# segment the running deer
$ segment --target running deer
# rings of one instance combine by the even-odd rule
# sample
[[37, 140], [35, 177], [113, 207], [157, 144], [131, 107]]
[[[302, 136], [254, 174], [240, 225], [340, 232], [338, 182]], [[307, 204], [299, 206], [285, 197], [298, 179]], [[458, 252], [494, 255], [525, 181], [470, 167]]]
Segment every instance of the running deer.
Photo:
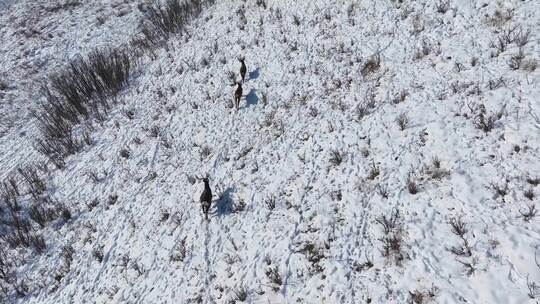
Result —
[[238, 86], [236, 90], [235, 91], [234, 96], [235, 106], [238, 111], [239, 108], [240, 100], [242, 96], [243, 90], [240, 82], [237, 83]]
[[208, 215], [212, 200], [212, 192], [209, 184], [209, 180], [207, 176], [203, 178], [198, 178], [204, 182], [204, 189], [200, 197], [200, 201], [204, 215], [205, 215], [205, 219], [208, 220]]
[[245, 63], [245, 58], [242, 57], [238, 59], [241, 62], [240, 73], [242, 81], [242, 83], [244, 82], [245, 78], [245, 77], [247, 70]]

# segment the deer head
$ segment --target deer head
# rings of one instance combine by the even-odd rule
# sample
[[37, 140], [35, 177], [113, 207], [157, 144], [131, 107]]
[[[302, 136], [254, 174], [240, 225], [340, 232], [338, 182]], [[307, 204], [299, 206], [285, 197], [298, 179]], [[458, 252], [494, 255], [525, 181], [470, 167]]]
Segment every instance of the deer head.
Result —
[[208, 183], [209, 181], [209, 176], [207, 173], [204, 177], [198, 176], [195, 177], [197, 180], [202, 181], [205, 183]]

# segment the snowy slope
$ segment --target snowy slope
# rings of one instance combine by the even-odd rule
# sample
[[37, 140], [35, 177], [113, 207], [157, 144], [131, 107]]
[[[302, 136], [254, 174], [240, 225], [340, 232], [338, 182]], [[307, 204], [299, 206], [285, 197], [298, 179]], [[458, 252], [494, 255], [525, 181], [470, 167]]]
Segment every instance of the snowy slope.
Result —
[[135, 32], [141, 13], [137, 7], [137, 1], [129, 3], [122, 1], [76, 1], [72, 0], [52, 1], [25, 1], [9, 2], [10, 6], [8, 10], [3, 10], [0, 16], [0, 35], [2, 42], [0, 46], [0, 81], [1, 85], [0, 96], [0, 114], [2, 118], [0, 125], [0, 135], [4, 136], [0, 144], [0, 154], [5, 155], [0, 160], [2, 167], [15, 167], [18, 157], [34, 155], [33, 151], [28, 150], [33, 138], [24, 134], [34, 132], [35, 123], [27, 122], [34, 120], [30, 113], [37, 108], [37, 101], [43, 97], [40, 90], [48, 75], [55, 72], [67, 63], [69, 59], [79, 55], [84, 55], [95, 47], [118, 45], [124, 42]]
[[[3, 249], [15, 265], [16, 283], [1, 285], [7, 288], [6, 303], [222, 303], [241, 302], [264, 303], [537, 303], [529, 295], [531, 282], [540, 283], [540, 228], [538, 216], [526, 221], [523, 215], [530, 206], [538, 206], [540, 167], [540, 90], [538, 69], [532, 68], [539, 55], [540, 4], [536, 1], [450, 1], [448, 10], [438, 9], [439, 1], [266, 1], [266, 8], [257, 1], [231, 1], [214, 2], [189, 26], [188, 33], [171, 38], [169, 48], [157, 50], [155, 58], [142, 57], [130, 85], [119, 95], [119, 102], [103, 124], [94, 124], [92, 145], [67, 159], [64, 170], [50, 166], [40, 174], [46, 184], [46, 196], [69, 207], [73, 216], [68, 221], [56, 220], [38, 231], [48, 246], [42, 255], [30, 249]], [[44, 158], [31, 149], [37, 130], [29, 113], [39, 95], [35, 86], [68, 59], [97, 45], [120, 45], [135, 33], [139, 16], [136, 3], [118, 2], [121, 9], [105, 1], [89, 1], [53, 14], [38, 14], [40, 37], [54, 36], [53, 41], [38, 42], [14, 34], [29, 12], [41, 11], [33, 5], [53, 5], [47, 1], [19, 1], [2, 17], [2, 73], [13, 87], [2, 93], [1, 110], [9, 118], [0, 141], [2, 178], [15, 174], [16, 165], [28, 162], [44, 163]], [[525, 57], [519, 69], [513, 71], [508, 63], [519, 50], [514, 41], [499, 55], [492, 44], [501, 33], [517, 25], [531, 30], [530, 40], [522, 48]], [[245, 56], [248, 72], [240, 110], [231, 109], [234, 88], [227, 71], [239, 72], [238, 56]], [[209, 222], [204, 221], [198, 200], [203, 184], [194, 177], [208, 174], [215, 197]], [[487, 115], [500, 112], [491, 130], [483, 131], [475, 125], [484, 106]], [[390, 235], [401, 239], [400, 248], [385, 254], [384, 242]], [[461, 238], [453, 232], [449, 222], [460, 217], [467, 229]], [[386, 234], [380, 222], [398, 210], [399, 218]], [[108, 16], [104, 26], [95, 24], [100, 12]], [[409, 190], [407, 179], [418, 184], [418, 193]], [[400, 116], [409, 119], [402, 131], [397, 121]], [[10, 286], [27, 287], [18, 296]], [[21, 190], [21, 203], [33, 199]], [[65, 269], [66, 252], [71, 252], [69, 267]], [[125, 16], [114, 13], [126, 8]], [[524, 196], [532, 188], [532, 198]]]
[[8, 7], [12, 4], [13, 1], [9, 0], [4, 0], [0, 1], [0, 10], [2, 10]]

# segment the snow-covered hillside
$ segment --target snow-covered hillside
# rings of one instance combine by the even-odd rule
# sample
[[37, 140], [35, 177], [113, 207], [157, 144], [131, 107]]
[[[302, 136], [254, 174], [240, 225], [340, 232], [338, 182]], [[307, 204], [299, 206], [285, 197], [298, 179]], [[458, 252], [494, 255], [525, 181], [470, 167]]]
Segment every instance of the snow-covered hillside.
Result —
[[[0, 15], [0, 114], [0, 177], [4, 182], [0, 204], [0, 301], [11, 303], [532, 303], [540, 302], [540, 223], [537, 214], [540, 192], [540, 73], [537, 67], [540, 51], [540, 2], [533, 1], [430, 0], [426, 1], [326, 0], [296, 1], [270, 0], [203, 1], [203, 11], [189, 20], [184, 30], [168, 37], [168, 44], [141, 54], [131, 50], [151, 1], [44, 1], [18, 0]], [[42, 87], [79, 55], [86, 56], [96, 47], [119, 47], [135, 55], [130, 78], [103, 120], [89, 119], [75, 126], [74, 133], [86, 142], [58, 168], [35, 149], [41, 135], [35, 115], [46, 100]], [[208, 176], [215, 196], [206, 222], [198, 200], [203, 189], [202, 176]], [[242, 56], [246, 59], [247, 73], [239, 110], [232, 106]]]

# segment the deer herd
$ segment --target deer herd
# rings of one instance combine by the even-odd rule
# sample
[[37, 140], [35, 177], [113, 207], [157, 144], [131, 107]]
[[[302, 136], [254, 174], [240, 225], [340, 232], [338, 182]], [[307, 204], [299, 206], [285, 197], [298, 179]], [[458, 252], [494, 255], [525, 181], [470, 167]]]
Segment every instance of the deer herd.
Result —
[[[209, 183], [209, 179], [208, 175], [204, 177], [199, 177], [196, 179], [203, 181], [204, 185], [204, 189], [200, 197], [200, 201], [203, 212], [206, 220], [208, 221], [208, 214], [211, 206], [212, 200], [212, 192]], [[244, 83], [247, 70], [245, 63], [245, 58], [241, 57], [239, 60], [241, 64], [240, 71], [241, 81], [236, 81], [234, 85], [238, 85], [234, 93], [234, 106], [238, 111], [240, 102], [243, 92], [242, 83]]]
[[243, 92], [242, 85], [240, 85], [244, 82], [247, 69], [245, 63], [245, 59], [242, 57], [238, 59], [241, 63], [240, 72], [241, 80], [240, 82], [236, 82], [237, 88], [235, 91], [234, 96], [234, 105], [237, 110], [239, 109], [239, 105], [241, 97]]

